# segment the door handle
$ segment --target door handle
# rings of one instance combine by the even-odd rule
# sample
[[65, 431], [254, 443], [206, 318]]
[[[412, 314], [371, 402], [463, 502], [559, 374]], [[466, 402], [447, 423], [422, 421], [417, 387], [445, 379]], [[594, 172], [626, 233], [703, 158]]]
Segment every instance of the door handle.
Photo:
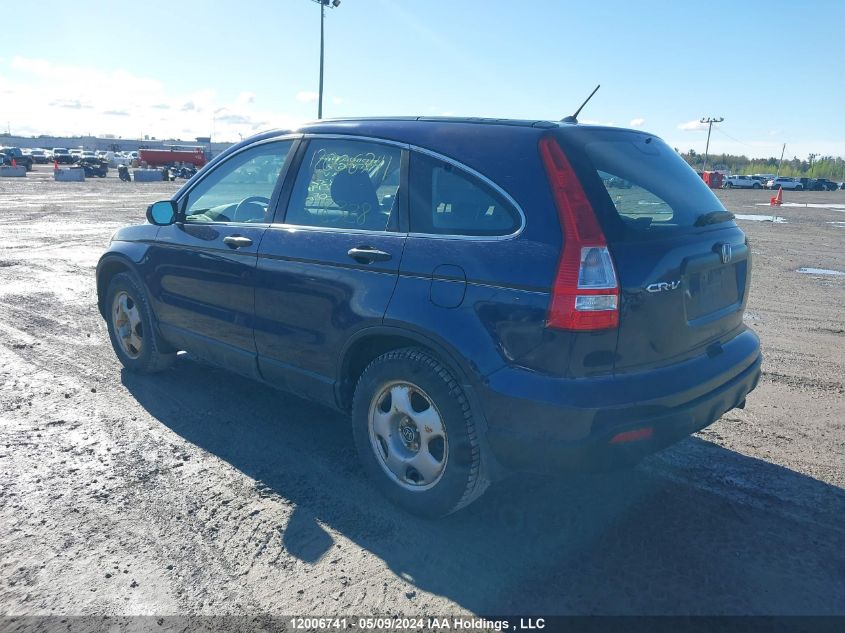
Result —
[[235, 249], [243, 247], [251, 246], [253, 242], [250, 238], [242, 236], [228, 236], [223, 238], [223, 242], [231, 248]]
[[347, 253], [349, 257], [361, 263], [371, 263], [377, 261], [388, 261], [393, 257], [390, 253], [369, 247], [364, 246], [350, 249]]

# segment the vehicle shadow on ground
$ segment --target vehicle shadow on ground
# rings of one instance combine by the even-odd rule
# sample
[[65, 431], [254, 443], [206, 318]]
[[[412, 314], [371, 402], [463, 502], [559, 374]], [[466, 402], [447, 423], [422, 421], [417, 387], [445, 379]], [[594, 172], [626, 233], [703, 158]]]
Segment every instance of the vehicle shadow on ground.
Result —
[[[123, 371], [123, 384], [152, 416], [190, 442], [231, 464], [266, 490], [294, 503], [297, 509], [280, 529], [284, 549], [307, 563], [315, 563], [334, 544], [331, 535], [319, 525], [326, 524], [385, 562], [392, 571], [421, 589], [442, 596], [475, 613], [586, 614], [845, 614], [845, 491], [768, 462], [750, 458], [693, 437], [629, 472], [555, 479], [519, 475], [493, 486], [483, 498], [463, 511], [439, 521], [420, 520], [392, 507], [368, 484], [355, 454], [347, 417], [182, 356], [171, 371], [143, 378]], [[413, 601], [397, 611], [414, 611]]]

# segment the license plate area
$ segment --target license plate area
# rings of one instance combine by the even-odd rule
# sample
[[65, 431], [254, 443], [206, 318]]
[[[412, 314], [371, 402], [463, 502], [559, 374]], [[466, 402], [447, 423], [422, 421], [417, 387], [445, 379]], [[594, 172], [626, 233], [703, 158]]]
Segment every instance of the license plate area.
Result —
[[737, 264], [716, 267], [699, 271], [689, 275], [687, 282], [686, 303], [687, 320], [692, 321], [710, 315], [740, 302]]

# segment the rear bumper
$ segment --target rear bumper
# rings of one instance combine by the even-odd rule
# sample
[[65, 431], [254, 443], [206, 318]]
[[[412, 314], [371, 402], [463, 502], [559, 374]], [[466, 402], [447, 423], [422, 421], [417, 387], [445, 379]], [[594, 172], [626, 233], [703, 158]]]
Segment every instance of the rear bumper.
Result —
[[[507, 468], [529, 470], [566, 470], [595, 471], [628, 465], [709, 425], [726, 412], [740, 405], [759, 382], [762, 358], [757, 337], [752, 331], [746, 330], [725, 345], [716, 358], [705, 356], [653, 371], [596, 378], [561, 380], [514, 368], [497, 371], [480, 391], [488, 421], [488, 444], [498, 462]], [[643, 438], [620, 443], [618, 434], [642, 430]]]

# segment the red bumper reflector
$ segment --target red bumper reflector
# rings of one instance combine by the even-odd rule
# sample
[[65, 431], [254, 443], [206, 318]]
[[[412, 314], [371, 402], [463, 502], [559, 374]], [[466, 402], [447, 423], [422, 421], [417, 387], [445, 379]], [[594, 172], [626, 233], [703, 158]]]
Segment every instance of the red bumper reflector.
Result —
[[637, 429], [620, 433], [611, 438], [609, 443], [616, 444], [642, 440], [647, 439], [653, 436], [653, 427], [645, 427], [643, 428]]

